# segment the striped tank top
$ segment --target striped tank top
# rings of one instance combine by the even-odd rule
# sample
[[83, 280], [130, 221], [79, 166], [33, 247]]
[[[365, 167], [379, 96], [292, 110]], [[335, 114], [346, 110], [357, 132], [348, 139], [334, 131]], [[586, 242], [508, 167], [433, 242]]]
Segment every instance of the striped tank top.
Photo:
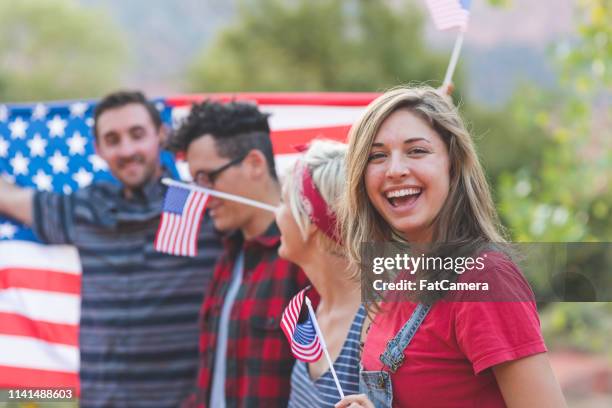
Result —
[[[292, 372], [291, 383], [291, 390], [289, 402], [289, 408], [333, 407], [341, 399], [331, 372], [329, 369], [317, 379], [313, 381], [310, 377], [307, 364], [301, 361], [296, 361]], [[359, 394], [359, 387], [360, 340], [362, 327], [365, 315], [365, 308], [361, 304], [354, 319], [340, 353], [333, 364], [341, 386], [345, 395]]]

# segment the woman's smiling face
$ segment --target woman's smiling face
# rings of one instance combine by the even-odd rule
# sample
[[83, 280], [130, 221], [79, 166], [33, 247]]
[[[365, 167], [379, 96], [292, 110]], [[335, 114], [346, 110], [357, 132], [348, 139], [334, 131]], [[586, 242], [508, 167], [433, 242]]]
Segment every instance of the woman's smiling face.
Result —
[[436, 131], [422, 118], [408, 109], [399, 109], [391, 114], [382, 124], [375, 138], [369, 154], [369, 158], [364, 177], [366, 191], [371, 202], [378, 212], [392, 228], [410, 242], [430, 242], [432, 234], [432, 224], [448, 196], [450, 163], [447, 147]]

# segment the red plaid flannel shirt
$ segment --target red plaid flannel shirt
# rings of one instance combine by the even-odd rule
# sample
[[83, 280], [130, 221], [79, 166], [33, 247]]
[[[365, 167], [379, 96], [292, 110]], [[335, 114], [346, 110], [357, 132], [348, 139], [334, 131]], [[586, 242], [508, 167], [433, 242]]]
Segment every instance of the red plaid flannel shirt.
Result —
[[244, 263], [243, 280], [231, 312], [227, 349], [225, 390], [227, 407], [286, 407], [289, 398], [291, 372], [295, 361], [280, 326], [282, 312], [293, 296], [309, 283], [304, 274], [296, 265], [278, 257], [277, 250], [280, 243], [280, 234], [274, 222], [263, 235], [252, 240], [244, 241], [240, 232], [226, 239], [224, 252], [216, 265], [214, 276], [202, 306], [200, 328], [200, 364], [195, 399], [198, 407], [205, 407], [209, 404], [220, 315], [223, 303], [228, 290], [235, 261], [240, 249], [244, 249]]

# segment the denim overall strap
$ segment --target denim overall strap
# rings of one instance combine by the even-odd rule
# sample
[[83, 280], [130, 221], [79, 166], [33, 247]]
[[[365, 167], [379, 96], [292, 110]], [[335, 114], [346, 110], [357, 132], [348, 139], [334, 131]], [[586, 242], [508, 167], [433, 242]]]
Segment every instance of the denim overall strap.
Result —
[[388, 341], [386, 349], [380, 356], [380, 360], [393, 374], [402, 365], [405, 356], [404, 351], [409, 344], [431, 308], [431, 305], [426, 305], [419, 303], [409, 319], [406, 323], [392, 339]]
[[[404, 358], [404, 352], [429, 311], [432, 307], [428, 305], [418, 304], [410, 318], [398, 332], [395, 337], [388, 342], [385, 351], [381, 354], [380, 359], [387, 368], [393, 373], [402, 365]], [[361, 393], [365, 393], [373, 404], [375, 408], [388, 408], [392, 406], [393, 400], [393, 389], [390, 372], [388, 371], [364, 371], [361, 366], [359, 389]]]

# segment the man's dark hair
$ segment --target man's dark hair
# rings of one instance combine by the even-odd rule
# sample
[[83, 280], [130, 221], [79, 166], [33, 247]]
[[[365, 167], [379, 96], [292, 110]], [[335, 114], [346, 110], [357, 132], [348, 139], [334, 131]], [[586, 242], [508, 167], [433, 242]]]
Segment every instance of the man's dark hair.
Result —
[[266, 114], [261, 112], [254, 104], [242, 102], [219, 103], [208, 100], [200, 104], [194, 104], [188, 116], [174, 136], [172, 142], [172, 147], [185, 152], [193, 141], [205, 135], [209, 135], [213, 138], [219, 155], [230, 159], [236, 159], [245, 155], [252, 150], [258, 150], [264, 154], [268, 167], [269, 172], [273, 179], [277, 179], [269, 126]]
[[94, 135], [97, 140], [97, 125], [99, 116], [104, 112], [108, 110], [122, 107], [129, 104], [140, 104], [146, 109], [156, 129], [160, 128], [162, 124], [162, 120], [160, 114], [153, 104], [148, 101], [142, 92], [138, 91], [126, 91], [122, 90], [107, 95], [97, 103], [94, 112]]

